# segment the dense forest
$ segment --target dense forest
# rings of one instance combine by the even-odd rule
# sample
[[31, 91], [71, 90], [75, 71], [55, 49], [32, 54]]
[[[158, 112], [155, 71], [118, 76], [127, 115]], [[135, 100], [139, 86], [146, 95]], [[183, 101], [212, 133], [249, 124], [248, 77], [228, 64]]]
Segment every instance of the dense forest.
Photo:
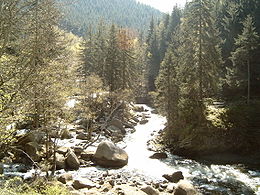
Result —
[[[148, 110], [135, 104], [146, 104], [154, 108], [153, 111], [166, 118], [165, 128], [154, 138], [155, 146], [160, 145], [160, 151], [166, 151], [187, 158], [198, 159], [208, 155], [225, 153], [239, 156], [239, 163], [251, 163], [259, 169], [260, 125], [260, 0], [193, 0], [187, 3], [184, 8], [174, 7], [171, 14], [163, 14], [157, 10], [132, 0], [59, 1], [51, 0], [0, 0], [0, 175], [5, 173], [7, 165], [16, 163], [28, 166], [25, 173], [33, 167], [45, 174], [36, 182], [37, 173], [27, 184], [16, 178], [0, 177], [0, 194], [68, 194], [91, 184], [73, 183], [72, 188], [59, 187], [53, 182], [58, 170], [75, 170], [88, 166], [121, 167], [127, 165], [128, 157], [123, 149], [115, 149], [118, 154], [106, 161], [98, 156], [99, 146], [95, 154], [87, 152], [87, 148], [100, 141], [106, 155], [110, 153], [101, 141], [109, 140], [108, 148], [115, 148], [114, 143], [121, 143], [126, 135], [133, 133], [136, 128], [149, 122]], [[58, 144], [62, 140], [70, 140], [70, 144], [80, 140], [79, 144], [65, 149]], [[181, 185], [177, 185], [168, 192], [176, 194]], [[158, 190], [166, 193], [167, 187], [163, 188], [158, 184]], [[115, 184], [109, 180], [109, 184], [112, 191]], [[104, 182], [98, 182], [101, 190]], [[54, 185], [50, 185], [46, 180], [51, 180]], [[108, 170], [102, 180], [109, 175]], [[233, 194], [245, 192], [236, 191]], [[173, 180], [163, 176], [169, 181]]]
[[[187, 4], [184, 10], [174, 9], [171, 16], [172, 22], [167, 15], [157, 27], [151, 22], [148, 38], [148, 50], [151, 54], [147, 67], [147, 78], [149, 91], [154, 91], [155, 102], [166, 115], [168, 122], [166, 139], [174, 152], [189, 155], [198, 155], [211, 152], [237, 152], [252, 153], [256, 152], [259, 145], [258, 139], [259, 135], [259, 90], [260, 86], [259, 77], [259, 42], [260, 26], [259, 19], [260, 1], [219, 1], [215, 2], [209, 1], [194, 1]], [[171, 34], [167, 34], [169, 27]]]
[[70, 1], [58, 0], [59, 4], [63, 7], [62, 12], [64, 16], [61, 23], [64, 28], [78, 35], [84, 35], [87, 30], [91, 26], [96, 26], [97, 23], [102, 20], [103, 22], [112, 24], [113, 23], [117, 25], [144, 33], [147, 31], [149, 22], [151, 17], [158, 18], [162, 16], [161, 12], [147, 5], [139, 3], [134, 0], [82, 0]]

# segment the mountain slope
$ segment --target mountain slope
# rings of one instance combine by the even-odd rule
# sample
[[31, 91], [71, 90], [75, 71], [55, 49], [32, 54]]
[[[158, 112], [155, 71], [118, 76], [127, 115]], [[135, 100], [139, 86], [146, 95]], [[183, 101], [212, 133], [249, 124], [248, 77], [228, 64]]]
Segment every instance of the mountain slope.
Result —
[[62, 26], [67, 30], [71, 31], [76, 34], [82, 35], [87, 31], [87, 26], [91, 25], [95, 26], [100, 20], [102, 20], [107, 23], [114, 23], [120, 26], [136, 29], [140, 31], [145, 31], [148, 27], [150, 21], [152, 17], [159, 18], [163, 15], [160, 11], [153, 8], [147, 5], [139, 3], [134, 0], [74, 0], [70, 2], [65, 3], [66, 0], [57, 0], [61, 3], [66, 4], [66, 6], [60, 6], [64, 8], [63, 9], [64, 18], [62, 22]]

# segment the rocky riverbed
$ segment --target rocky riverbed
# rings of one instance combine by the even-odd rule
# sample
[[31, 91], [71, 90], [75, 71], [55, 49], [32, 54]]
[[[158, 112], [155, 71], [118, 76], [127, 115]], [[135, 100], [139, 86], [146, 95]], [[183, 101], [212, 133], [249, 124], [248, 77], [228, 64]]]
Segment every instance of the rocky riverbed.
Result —
[[[163, 151], [159, 151], [155, 141], [151, 141], [164, 128], [165, 118], [157, 114], [152, 113], [152, 109], [143, 104], [133, 109], [135, 116], [126, 125], [117, 120], [115, 120], [109, 124], [107, 130], [100, 136], [94, 132], [94, 137], [98, 138], [95, 143], [90, 144], [84, 131], [79, 124], [68, 126], [68, 130], [63, 132], [63, 139], [59, 139], [57, 143], [59, 147], [57, 151], [57, 164], [59, 170], [56, 171], [57, 178], [61, 185], [67, 186], [70, 190], [72, 194], [170, 194], [231, 194], [260, 194], [260, 172], [256, 170], [251, 170], [239, 165], [223, 165], [207, 164], [207, 162], [199, 162], [179, 157]], [[5, 163], [3, 171], [6, 176], [11, 175], [19, 175], [25, 178], [29, 178], [39, 170], [35, 169], [27, 170], [25, 166], [11, 163]], [[112, 144], [106, 144], [110, 147], [105, 147], [105, 154], [111, 153], [108, 156], [96, 155], [101, 158], [102, 164], [94, 157], [98, 147], [104, 141]], [[123, 157], [123, 163], [112, 168], [103, 163], [111, 163]]]

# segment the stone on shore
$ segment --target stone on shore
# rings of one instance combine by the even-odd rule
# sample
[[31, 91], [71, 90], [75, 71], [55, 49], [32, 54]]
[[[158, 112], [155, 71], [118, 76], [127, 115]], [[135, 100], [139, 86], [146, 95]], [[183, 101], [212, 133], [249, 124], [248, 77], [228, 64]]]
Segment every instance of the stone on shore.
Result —
[[64, 174], [59, 176], [57, 180], [64, 184], [68, 183], [66, 182], [72, 180], [73, 178], [71, 174], [70, 173], [66, 173]]
[[91, 181], [85, 178], [81, 178], [79, 179], [75, 179], [73, 182], [72, 186], [77, 190], [81, 189], [86, 188], [90, 189], [95, 187], [96, 185]]
[[159, 195], [159, 192], [152, 187], [150, 186], [146, 186], [141, 189], [141, 190], [147, 194], [148, 195]]
[[174, 191], [174, 195], [197, 195], [198, 193], [194, 186], [192, 184], [185, 180], [181, 180], [180, 183], [179, 181]]

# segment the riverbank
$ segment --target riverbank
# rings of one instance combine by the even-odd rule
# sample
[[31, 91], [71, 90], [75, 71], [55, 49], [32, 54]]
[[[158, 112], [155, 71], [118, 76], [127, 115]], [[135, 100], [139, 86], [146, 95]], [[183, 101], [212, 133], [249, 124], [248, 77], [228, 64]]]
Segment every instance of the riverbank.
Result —
[[205, 118], [206, 120], [204, 126], [195, 126], [191, 129], [185, 129], [177, 131], [169, 129], [161, 132], [158, 138], [157, 142], [161, 143], [168, 150], [174, 154], [198, 160], [207, 160], [214, 163], [225, 164], [244, 164], [251, 167], [260, 169], [260, 154], [259, 150], [260, 146], [260, 112], [259, 114], [260, 106], [259, 101], [252, 101], [250, 105], [237, 101], [238, 102], [222, 103], [217, 105], [213, 104], [207, 105], [206, 108]]

